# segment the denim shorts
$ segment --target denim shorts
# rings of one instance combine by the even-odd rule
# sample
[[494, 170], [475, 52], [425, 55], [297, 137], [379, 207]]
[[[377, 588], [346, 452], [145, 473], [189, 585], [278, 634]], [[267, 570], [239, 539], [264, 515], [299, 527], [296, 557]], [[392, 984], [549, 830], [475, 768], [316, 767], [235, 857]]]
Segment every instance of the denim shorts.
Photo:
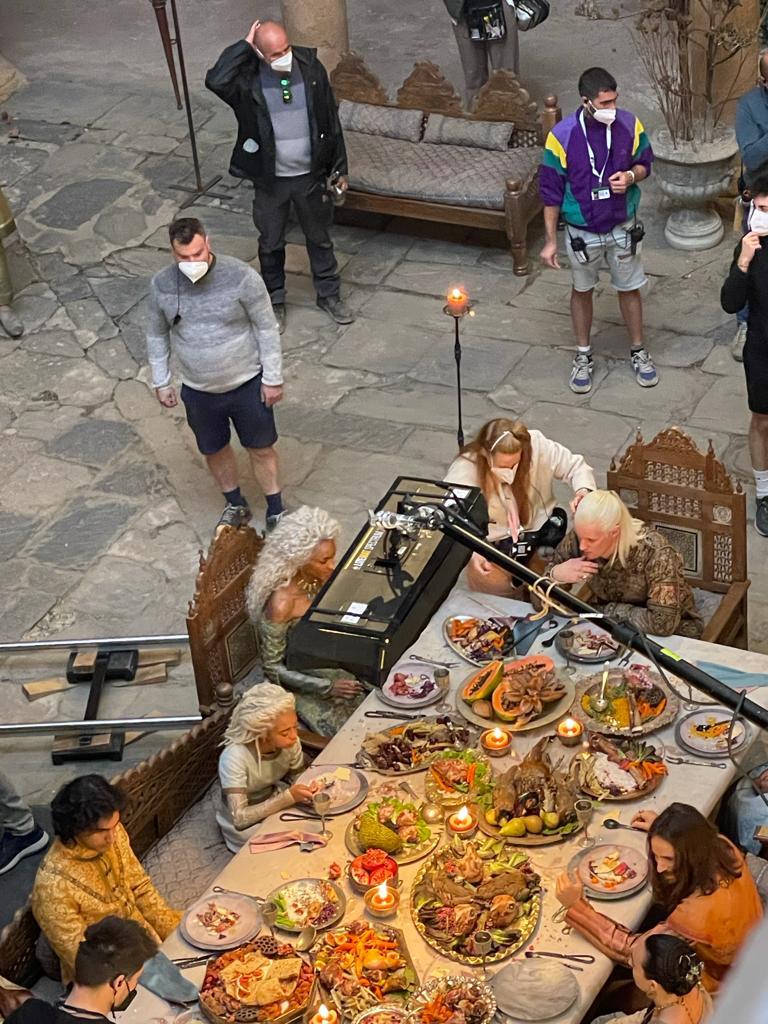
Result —
[[[628, 222], [616, 226], [612, 231], [605, 234], [596, 234], [577, 227], [565, 226], [566, 251], [571, 265], [573, 289], [578, 292], [591, 291], [598, 282], [601, 268], [607, 265], [611, 283], [617, 291], [633, 291], [642, 287], [647, 282], [639, 251], [632, 256], [628, 231], [632, 224]], [[589, 261], [583, 264], [577, 260], [571, 246], [571, 237], [581, 237], [585, 240]]]
[[193, 389], [184, 384], [181, 388], [181, 398], [185, 406], [187, 421], [194, 434], [199, 451], [204, 455], [214, 455], [228, 444], [231, 436], [230, 421], [234, 427], [241, 444], [246, 448], [266, 448], [272, 446], [277, 440], [273, 409], [265, 405], [261, 397], [261, 373], [233, 390], [222, 393], [211, 393]]

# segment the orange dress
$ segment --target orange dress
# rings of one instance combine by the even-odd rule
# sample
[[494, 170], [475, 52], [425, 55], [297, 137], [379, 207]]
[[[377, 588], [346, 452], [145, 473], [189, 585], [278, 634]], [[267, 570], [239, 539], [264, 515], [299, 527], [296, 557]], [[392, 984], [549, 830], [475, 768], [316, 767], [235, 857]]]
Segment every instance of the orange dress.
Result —
[[[702, 984], [708, 992], [715, 993], [750, 931], [762, 918], [762, 906], [757, 889], [742, 854], [733, 847], [738, 857], [740, 877], [721, 882], [712, 894], [695, 893], [680, 902], [661, 924], [645, 933], [660, 932], [673, 933], [690, 942], [703, 963]], [[642, 933], [633, 933], [606, 916], [597, 912], [583, 897], [568, 910], [565, 920], [607, 956], [628, 966], [631, 947]]]

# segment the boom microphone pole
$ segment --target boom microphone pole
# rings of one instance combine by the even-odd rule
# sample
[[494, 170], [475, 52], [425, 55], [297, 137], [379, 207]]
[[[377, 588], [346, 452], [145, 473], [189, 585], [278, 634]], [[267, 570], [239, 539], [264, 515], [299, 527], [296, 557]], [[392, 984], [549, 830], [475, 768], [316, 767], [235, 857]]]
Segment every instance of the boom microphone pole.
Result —
[[[768, 729], [768, 711], [689, 662], [673, 651], [659, 644], [628, 623], [614, 620], [597, 612], [591, 605], [554, 583], [547, 592], [555, 601], [577, 614], [599, 619], [600, 626], [621, 644], [634, 650], [643, 656], [651, 655], [659, 664], [697, 689], [712, 697], [761, 728]], [[477, 533], [477, 526], [453, 509], [440, 505], [414, 503], [411, 510], [404, 514], [396, 514], [385, 511], [368, 513], [371, 521], [386, 529], [397, 529], [411, 536], [421, 532], [438, 530], [511, 574], [530, 589], [542, 578], [522, 563], [501, 552]]]

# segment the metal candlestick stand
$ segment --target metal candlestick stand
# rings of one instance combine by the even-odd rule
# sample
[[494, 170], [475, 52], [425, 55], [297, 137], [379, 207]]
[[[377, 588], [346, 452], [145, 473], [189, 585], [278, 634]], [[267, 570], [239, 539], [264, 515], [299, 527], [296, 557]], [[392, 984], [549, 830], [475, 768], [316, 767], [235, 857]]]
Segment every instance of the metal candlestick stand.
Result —
[[211, 188], [221, 180], [222, 175], [216, 175], [204, 184], [202, 180], [189, 92], [176, 1], [170, 0], [175, 38], [170, 37], [166, 8], [167, 0], [150, 0], [154, 9], [178, 107], [181, 108], [172, 48], [174, 44], [178, 55], [179, 72], [182, 88], [184, 105], [186, 112], [195, 179], [195, 187], [179, 184], [169, 185], [170, 189], [189, 193], [189, 197], [182, 202], [178, 209], [182, 210], [192, 205], [202, 196], [227, 200], [230, 196], [210, 192]]
[[466, 300], [462, 307], [456, 309], [448, 302], [443, 308], [443, 312], [454, 319], [454, 356], [456, 367], [457, 397], [457, 416], [458, 420], [457, 433], [457, 442], [460, 449], [464, 446], [461, 382], [461, 367], [462, 351], [460, 337], [460, 320], [466, 315], [474, 315], [468, 296], [465, 296]]

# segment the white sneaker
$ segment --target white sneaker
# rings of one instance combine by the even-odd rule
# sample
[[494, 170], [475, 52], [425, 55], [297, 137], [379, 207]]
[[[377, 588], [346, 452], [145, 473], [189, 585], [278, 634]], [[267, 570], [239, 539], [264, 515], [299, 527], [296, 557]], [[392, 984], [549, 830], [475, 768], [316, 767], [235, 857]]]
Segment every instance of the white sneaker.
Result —
[[731, 344], [731, 353], [734, 360], [740, 363], [743, 363], [743, 351], [746, 340], [747, 328], [747, 324], [743, 322], [739, 321], [737, 331]]

